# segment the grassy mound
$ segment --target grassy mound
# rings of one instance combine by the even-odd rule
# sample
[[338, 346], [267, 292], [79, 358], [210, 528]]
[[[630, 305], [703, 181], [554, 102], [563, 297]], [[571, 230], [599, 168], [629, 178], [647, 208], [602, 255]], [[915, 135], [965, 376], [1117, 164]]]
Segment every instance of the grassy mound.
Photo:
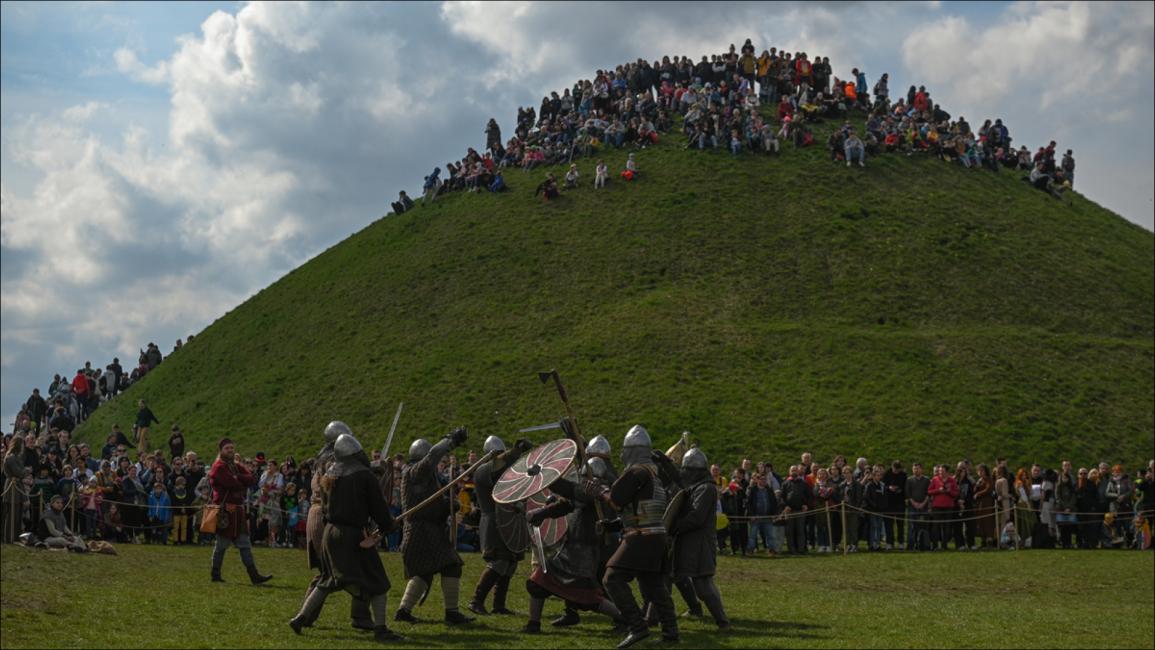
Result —
[[[1007, 455], [1014, 461], [1147, 459], [1155, 436], [1155, 279], [1155, 236], [1076, 194], [1059, 201], [1022, 183], [1019, 173], [974, 171], [919, 156], [887, 155], [868, 160], [867, 170], [832, 164], [824, 148], [785, 149], [780, 159], [684, 150], [682, 137], [672, 134], [661, 145], [639, 152], [640, 180], [592, 189], [594, 159], [579, 160], [584, 186], [546, 205], [532, 193], [545, 171], [508, 172], [509, 194], [455, 194], [400, 216], [383, 218], [301, 266], [212, 324], [192, 343], [80, 429], [83, 436], [98, 440], [113, 422], [131, 423], [136, 397], [146, 397], [164, 423], [181, 422], [194, 449], [208, 450], [222, 433], [239, 438], [243, 451], [312, 452], [328, 419], [345, 419], [368, 445], [380, 445], [398, 401], [407, 403], [395, 449], [462, 423], [481, 436], [556, 419], [562, 412], [555, 395], [536, 381], [536, 371], [559, 368], [587, 434], [606, 433], [615, 442], [632, 423], [645, 423], [663, 447], [688, 428], [712, 457], [763, 456], [784, 460], [806, 449], [825, 459], [835, 452], [928, 460]], [[624, 168], [625, 152], [607, 151], [603, 155], [612, 172]]]
[[[1121, 551], [1028, 551], [999, 553], [869, 554], [780, 559], [719, 557], [717, 581], [734, 629], [719, 635], [712, 621], [680, 619], [683, 647], [776, 648], [1036, 647], [1075, 648], [1152, 648], [1155, 628], [1151, 610], [1153, 554]], [[266, 589], [250, 587], [234, 550], [226, 558], [223, 585], [208, 582], [209, 548], [122, 545], [119, 557], [69, 554], [8, 547], [0, 559], [4, 588], [0, 600], [0, 646], [7, 648], [286, 648], [380, 647], [369, 634], [349, 628], [349, 597], [343, 593], [332, 594], [316, 626], [295, 637], [285, 622], [296, 613], [311, 575], [301, 551], [256, 549], [257, 565], [276, 576]], [[523, 562], [510, 590], [509, 606], [521, 616], [489, 616], [466, 629], [448, 629], [439, 622], [443, 612], [442, 591], [435, 585], [427, 603], [413, 612], [424, 624], [389, 624], [408, 640], [397, 648], [610, 648], [620, 640], [604, 617], [584, 612], [582, 625], [562, 631], [546, 625], [541, 637], [521, 634], [528, 599], [522, 586], [529, 570]], [[404, 587], [398, 553], [382, 555], [393, 586], [389, 596], [390, 616]], [[476, 554], [464, 556], [463, 600], [475, 584], [483, 564]], [[125, 624], [109, 617], [109, 611], [148, 613], [144, 626]], [[561, 615], [562, 603], [550, 598], [543, 621]], [[154, 583], [162, 592], [140, 588]], [[679, 613], [685, 605], [674, 592]]]

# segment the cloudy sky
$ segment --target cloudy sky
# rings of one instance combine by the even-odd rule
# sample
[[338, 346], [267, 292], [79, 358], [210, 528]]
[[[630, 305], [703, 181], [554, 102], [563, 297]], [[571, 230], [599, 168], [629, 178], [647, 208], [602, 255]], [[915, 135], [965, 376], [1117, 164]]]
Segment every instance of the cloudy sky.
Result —
[[483, 124], [493, 115], [508, 133], [519, 105], [528, 105], [600, 67], [671, 53], [699, 58], [751, 37], [759, 50], [770, 45], [829, 57], [839, 77], [864, 67], [870, 83], [889, 71], [893, 95], [913, 83], [925, 84], [944, 107], [978, 125], [984, 117], [1003, 117], [1017, 142], [1038, 146], [1053, 138], [1076, 153], [1078, 190], [1144, 227], [1152, 230], [1154, 4], [1124, 3], [675, 4], [309, 3], [1, 3], [0, 8], [0, 306], [1, 428], [6, 431], [33, 385], [45, 390], [54, 372], [71, 374], [88, 359], [101, 368], [115, 355], [131, 363], [145, 343], [155, 340], [167, 354], [176, 339], [202, 328], [296, 266], [387, 212], [399, 189], [416, 190], [427, 170], [484, 143]]

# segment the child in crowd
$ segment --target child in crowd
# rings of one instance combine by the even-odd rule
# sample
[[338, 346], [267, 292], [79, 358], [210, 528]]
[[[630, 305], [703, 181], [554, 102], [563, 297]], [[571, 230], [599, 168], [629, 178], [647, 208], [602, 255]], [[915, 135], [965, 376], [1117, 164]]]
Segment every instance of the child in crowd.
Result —
[[100, 533], [103, 492], [98, 486], [96, 476], [90, 478], [80, 492], [84, 517], [84, 536], [94, 538]]
[[190, 528], [190, 507], [195, 499], [195, 495], [188, 489], [186, 477], [178, 476], [175, 480], [171, 496], [173, 505], [172, 534], [172, 544], [187, 544], [192, 542], [192, 536]]
[[111, 504], [102, 519], [102, 537], [105, 541], [114, 540], [118, 542], [124, 542], [127, 538], [124, 533], [123, 520], [120, 512], [116, 504]]
[[172, 519], [171, 499], [162, 482], [156, 482], [147, 500], [148, 506], [147, 512], [150, 529], [149, 534], [146, 538], [153, 543], [167, 544], [170, 526]]
[[192, 526], [194, 531], [197, 531], [199, 545], [203, 545], [215, 542], [215, 534], [200, 532], [200, 526], [204, 513], [204, 508], [211, 498], [211, 489], [207, 476], [201, 478], [194, 490], [194, 498], [192, 504], [193, 519]]
[[565, 175], [565, 189], [573, 189], [577, 187], [578, 182], [580, 175], [576, 163], [570, 165], [569, 169]]
[[1003, 528], [1000, 537], [1000, 548], [1005, 549], [1017, 550], [1020, 547], [1021, 541], [1016, 531], [1015, 525], [1013, 521], [1008, 521]]
[[290, 482], [286, 485], [283, 496], [282, 495], [280, 505], [285, 521], [284, 546], [291, 548], [296, 546], [296, 541], [295, 537], [297, 525], [300, 517], [297, 487], [295, 483]]
[[639, 173], [638, 170], [636, 161], [633, 153], [629, 153], [625, 169], [621, 174], [622, 178], [627, 181], [631, 181], [635, 179]]
[[595, 176], [595, 189], [604, 188], [608, 177], [608, 168], [603, 160], [599, 160], [596, 167]]

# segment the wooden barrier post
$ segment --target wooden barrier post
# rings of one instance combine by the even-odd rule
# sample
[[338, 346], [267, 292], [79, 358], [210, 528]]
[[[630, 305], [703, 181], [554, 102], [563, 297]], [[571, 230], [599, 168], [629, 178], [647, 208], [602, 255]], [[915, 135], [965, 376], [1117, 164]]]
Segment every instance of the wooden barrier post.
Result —
[[849, 549], [848, 540], [848, 534], [846, 520], [846, 504], [844, 500], [840, 505], [842, 525], [842, 537], [843, 553], [845, 557], [848, 553]]

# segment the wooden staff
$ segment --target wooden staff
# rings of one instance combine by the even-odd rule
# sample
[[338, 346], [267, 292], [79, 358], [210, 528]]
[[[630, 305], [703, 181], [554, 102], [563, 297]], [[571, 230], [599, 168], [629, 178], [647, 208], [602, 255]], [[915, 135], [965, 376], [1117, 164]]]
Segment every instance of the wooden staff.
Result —
[[[458, 523], [456, 517], [459, 491], [457, 488], [453, 488], [450, 493], [450, 538], [451, 546], [455, 552], [457, 548], [458, 528]], [[457, 467], [457, 459], [455, 453], [450, 460], [450, 474], [452, 475]]]
[[442, 496], [472, 473], [477, 468], [482, 464], [491, 459], [498, 453], [496, 449], [487, 453], [458, 476], [424, 500], [400, 514], [394, 520], [401, 521], [432, 503]]

